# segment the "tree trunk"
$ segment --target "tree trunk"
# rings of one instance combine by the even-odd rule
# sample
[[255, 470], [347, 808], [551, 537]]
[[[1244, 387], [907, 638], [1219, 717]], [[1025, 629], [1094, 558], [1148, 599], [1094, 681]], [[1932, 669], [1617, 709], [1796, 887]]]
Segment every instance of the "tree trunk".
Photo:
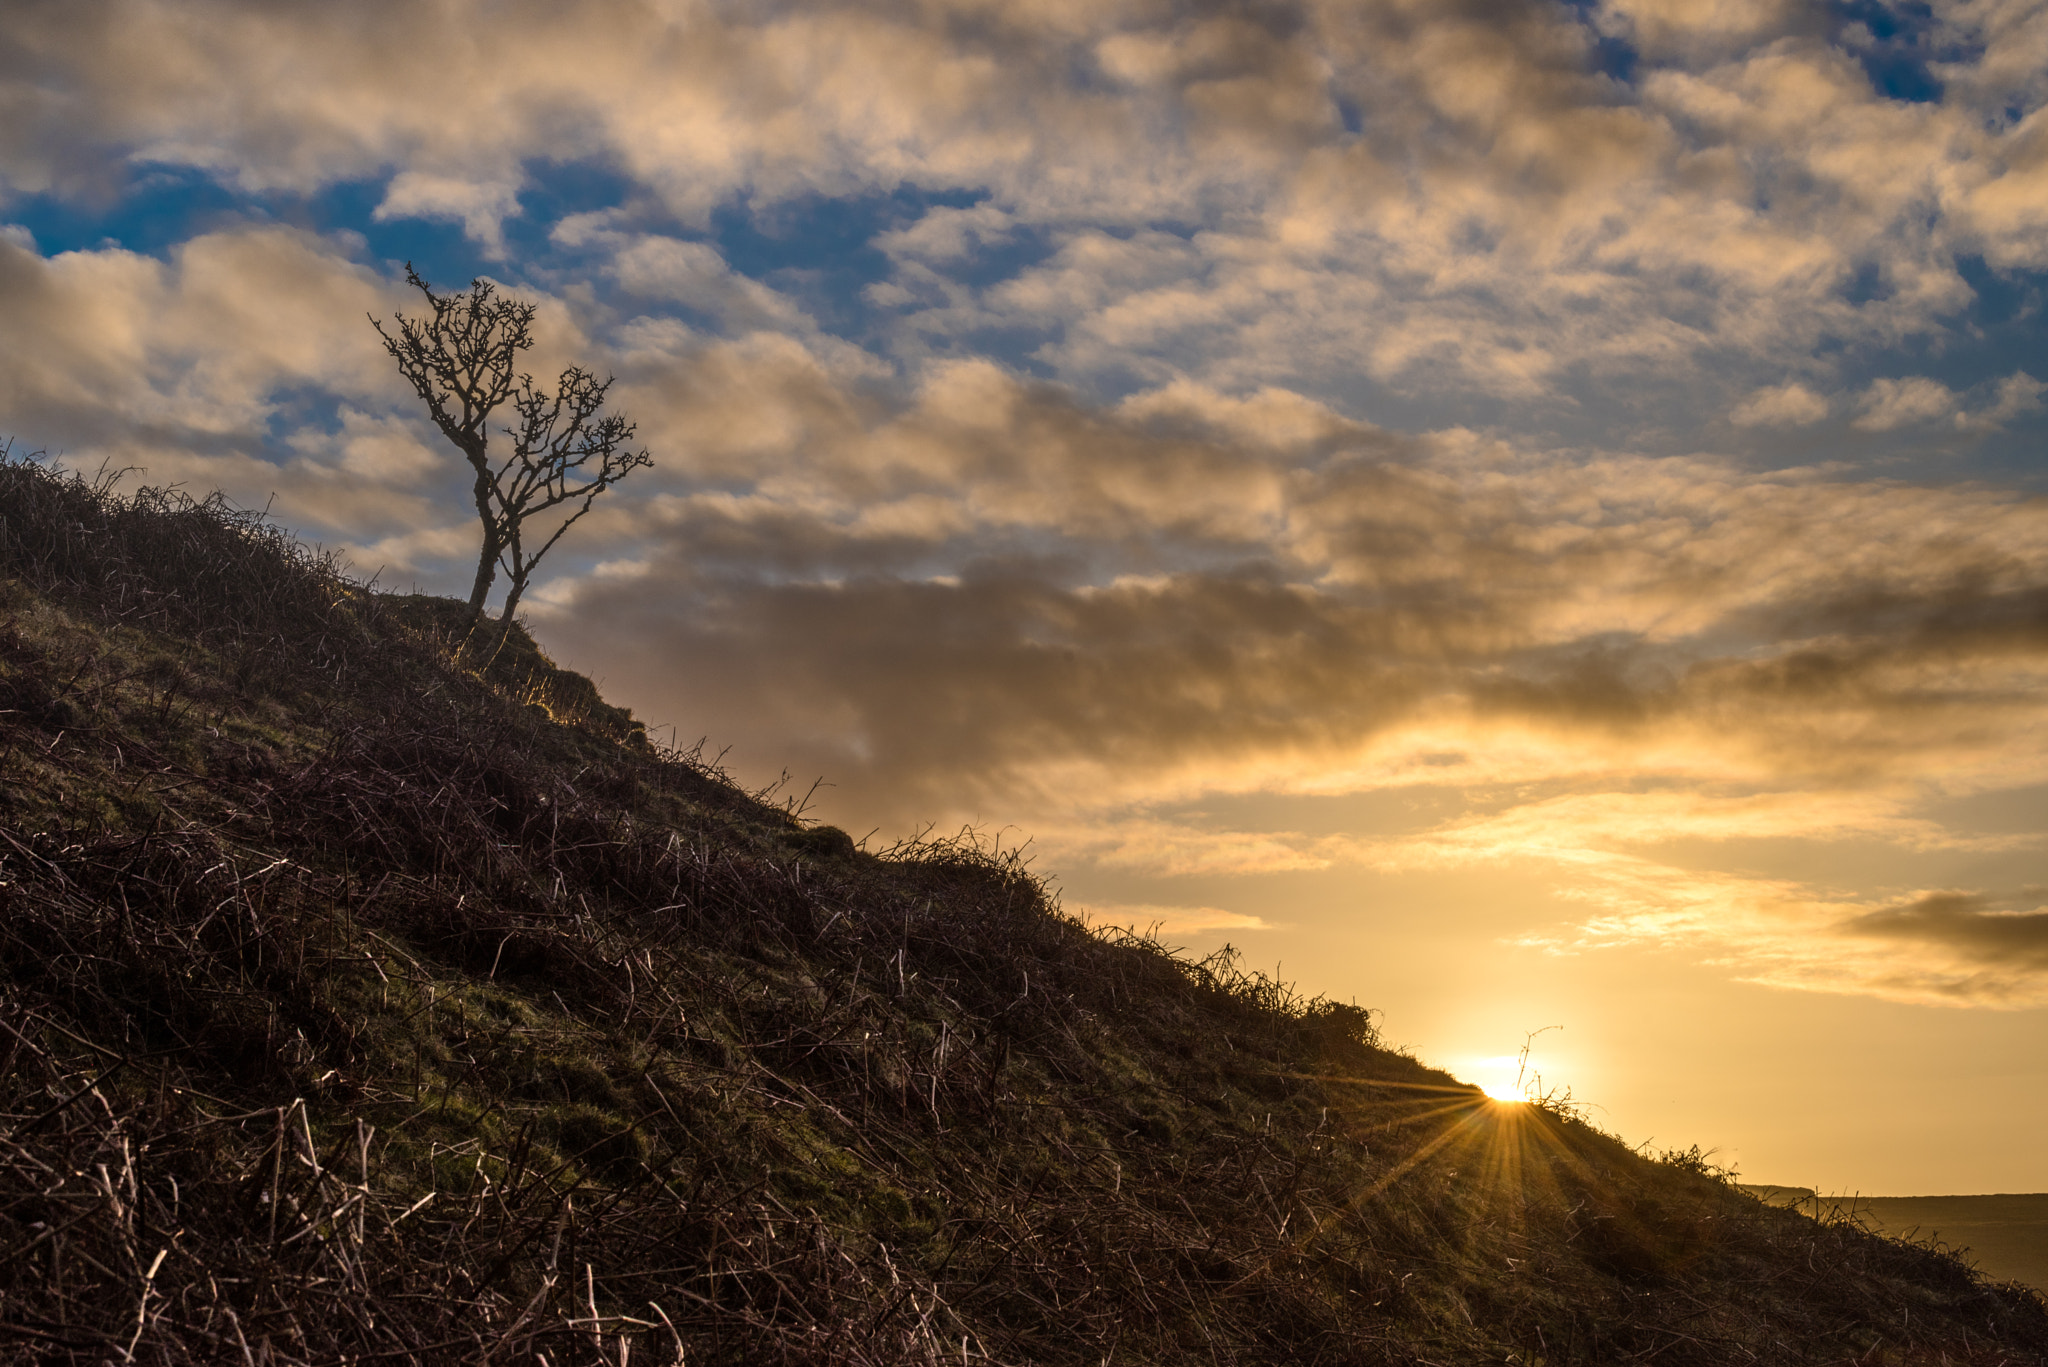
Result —
[[495, 576], [496, 560], [496, 550], [486, 538], [469, 601], [469, 629], [473, 630], [483, 617], [485, 604]]
[[475, 472], [473, 496], [483, 527], [483, 534], [478, 565], [469, 602], [469, 631], [473, 632], [482, 619], [488, 595], [495, 578], [498, 557], [504, 545], [492, 507], [495, 485], [491, 477], [484, 441], [478, 440], [472, 445], [464, 445], [464, 453]]
[[496, 641], [490, 654], [481, 667], [479, 672], [487, 672], [509, 639], [510, 632], [515, 622], [514, 615], [525, 585], [523, 579], [515, 578], [510, 587], [499, 621]]

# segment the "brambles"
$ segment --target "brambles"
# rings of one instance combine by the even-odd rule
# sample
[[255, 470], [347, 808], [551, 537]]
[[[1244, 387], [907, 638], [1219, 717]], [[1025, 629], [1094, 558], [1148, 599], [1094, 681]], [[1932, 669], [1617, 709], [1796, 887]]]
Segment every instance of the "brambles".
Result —
[[122, 625], [167, 631], [198, 642], [261, 655], [288, 640], [315, 652], [315, 661], [300, 657], [293, 667], [323, 660], [366, 633], [356, 610], [366, 601], [361, 588], [345, 578], [334, 555], [311, 550], [260, 515], [235, 508], [218, 492], [196, 501], [176, 488], [141, 487], [131, 496], [117, 493], [118, 470], [91, 481], [28, 458], [12, 458], [0, 447], [0, 574], [40, 593], [91, 598], [97, 612]]

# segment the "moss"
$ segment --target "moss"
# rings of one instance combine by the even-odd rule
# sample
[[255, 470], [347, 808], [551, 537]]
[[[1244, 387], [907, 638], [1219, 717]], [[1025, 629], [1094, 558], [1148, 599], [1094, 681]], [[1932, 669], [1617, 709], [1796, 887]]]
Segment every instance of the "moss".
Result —
[[565, 1159], [594, 1174], [617, 1179], [635, 1174], [643, 1167], [651, 1151], [648, 1137], [617, 1111], [585, 1103], [548, 1108], [540, 1117], [539, 1130]]

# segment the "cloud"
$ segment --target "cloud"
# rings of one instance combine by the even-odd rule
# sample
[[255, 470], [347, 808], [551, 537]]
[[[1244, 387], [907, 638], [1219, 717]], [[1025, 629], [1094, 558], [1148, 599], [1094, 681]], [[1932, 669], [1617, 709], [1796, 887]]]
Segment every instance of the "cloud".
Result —
[[1559, 899], [1592, 908], [1591, 916], [1565, 929], [1524, 933], [1516, 942], [1562, 954], [1640, 946], [1699, 955], [1749, 981], [1800, 990], [1867, 995], [1916, 1004], [2024, 1008], [2048, 1004], [2048, 912], [2007, 910], [1982, 893], [1935, 893], [1875, 905], [1853, 888], [1739, 872], [1707, 860], [1672, 858], [1665, 849], [1703, 842], [1851, 843], [1891, 851], [2037, 849], [2038, 834], [1989, 836], [1957, 831], [1911, 811], [1915, 793], [1876, 791], [1593, 793], [1506, 803], [1500, 811], [1466, 817], [1358, 852], [1364, 861], [1395, 870], [1483, 863], [1519, 868], [1551, 881]]
[[[543, 313], [537, 373], [574, 360], [606, 372], [658, 461], [565, 541], [532, 601], [551, 648], [591, 661], [638, 707], [831, 777], [888, 823], [1003, 813], [1072, 858], [1120, 875], [1207, 878], [1511, 864], [1547, 870], [1587, 910], [1566, 940], [1688, 946], [1768, 982], [1925, 999], [2020, 1001], [2040, 974], [1978, 953], [2035, 912], [2002, 903], [1941, 910], [1910, 889], [1696, 871], [1675, 849], [1772, 841], [1956, 859], [2006, 848], [1933, 815], [1929, 794], [1997, 795], [2048, 774], [2048, 509], [2021, 489], [1867, 478], [1855, 453], [1937, 443], [1952, 457], [2039, 418], [2042, 383], [1969, 360], [1978, 260], [2014, 284], [2048, 242], [2048, 20], [2024, 6], [1947, 6], [1927, 19], [1936, 100], [1894, 100], [1818, 11], [1773, 0], [1621, 0], [1599, 7], [1324, 2], [1272, 7], [828, 3], [274, 6], [250, 0], [26, 0], [0, 43], [0, 203], [54, 219], [140, 202], [167, 170], [229, 198], [234, 213], [151, 253], [108, 246], [44, 257], [25, 228], [0, 228], [0, 404], [31, 441], [234, 492], [380, 563], [440, 582], [474, 545], [453, 455], [424, 424], [362, 319], [414, 306], [360, 238], [287, 230], [368, 187], [370, 239], [411, 217], [453, 221]], [[1456, 791], [1454, 815], [1364, 831], [1189, 815], [1199, 798]], [[620, 193], [549, 224], [544, 182], [561, 167], [601, 171]], [[1769, 451], [1834, 441], [1824, 467], [1771, 470]], [[1943, 374], [1862, 379], [1940, 353]], [[805, 230], [864, 223], [865, 242]]]
[[[1977, 54], [1942, 66], [1957, 99], [1909, 106], [1876, 93], [1856, 58], [1778, 0], [1629, 0], [1582, 19], [1556, 7], [1309, 3], [1289, 11], [1012, 5], [997, 21], [972, 0], [921, 6], [655, 6], [612, 0], [570, 6], [352, 5], [347, 16], [233, 0], [42, 1], [10, 12], [0, 179], [11, 193], [106, 194], [146, 167], [191, 167], [242, 193], [308, 195], [337, 183], [386, 180], [377, 216], [449, 217], [493, 253], [534, 166], [596, 162], [631, 182], [635, 199], [701, 229], [713, 209], [883, 195], [905, 185], [978, 202], [937, 204], [875, 239], [899, 267], [867, 297], [902, 314], [887, 345], [912, 360], [1006, 328], [1038, 331], [1039, 358], [1070, 383], [1117, 393], [1186, 377], [1235, 391], [1273, 382], [1337, 397], [1364, 383], [1400, 394], [1482, 393], [1527, 402], [1569, 382], [1627, 395], [1652, 382], [1728, 411], [1698, 379], [1731, 353], [1762, 366], [1808, 359], [1824, 339], [1882, 344], [1935, 331], [1971, 298], [1957, 256], [2032, 261], [2048, 214], [2040, 118], [1986, 114], [2039, 106], [2040, 22], [2002, 12], [1943, 12], [1945, 51]], [[1596, 70], [1600, 27], [1637, 45], [1643, 67], [1624, 84]], [[984, 270], [1032, 234], [1056, 244], [1052, 261]]]
[[1897, 791], [1736, 791], [1694, 788], [1679, 791], [1578, 793], [1515, 802], [1496, 812], [1471, 815], [1379, 848], [1377, 860], [1394, 867], [1532, 856], [1569, 861], [1599, 851], [1632, 851], [1673, 841], [1795, 840], [1866, 839], [1910, 849], [2009, 848], [2037, 845], [2035, 837], [1981, 837], [1954, 832], [1936, 821], [1910, 815], [1907, 801]]
[[993, 204], [979, 204], [964, 209], [941, 205], [929, 209], [911, 225], [877, 234], [872, 244], [895, 259], [931, 263], [952, 263], [966, 260], [987, 249], [1009, 245], [1018, 229], [1012, 214]]
[[642, 299], [671, 301], [715, 318], [726, 331], [742, 333], [758, 329], [816, 332], [815, 322], [792, 300], [757, 281], [735, 273], [715, 249], [707, 244], [651, 235], [642, 236], [616, 251], [610, 271], [626, 291]]
[[1958, 416], [1958, 425], [1986, 429], [1996, 429], [2019, 417], [2039, 410], [2042, 406], [2042, 395], [2048, 386], [2022, 370], [1997, 381], [1993, 389], [1991, 405], [1976, 413]]
[[372, 415], [344, 404], [338, 412], [339, 430], [301, 429], [290, 438], [291, 448], [339, 476], [384, 488], [413, 488], [434, 477], [448, 463], [441, 452], [426, 444], [418, 423], [387, 415]]
[[1526, 935], [1520, 943], [1560, 953], [1587, 953], [1630, 945], [1688, 952], [1760, 985], [1805, 991], [1861, 995], [1917, 1005], [2019, 1009], [2048, 1005], [2048, 954], [2043, 953], [2043, 915], [2038, 912], [1990, 912], [1975, 909], [1991, 899], [1975, 894], [1924, 894], [1902, 903], [1870, 907], [1845, 890], [1792, 881], [1680, 870], [1645, 862], [1611, 858], [1593, 879], [1564, 893], [1597, 909], [1597, 914], [1563, 936]]
[[113, 248], [43, 257], [14, 243], [0, 243], [0, 291], [11, 323], [2, 339], [8, 363], [0, 369], [0, 398], [18, 423], [77, 433], [152, 430], [181, 441], [217, 440], [250, 432], [272, 411], [277, 392], [304, 384], [370, 393], [386, 388], [381, 351], [362, 318], [387, 302], [386, 285], [318, 239], [286, 229], [252, 229], [199, 236], [178, 245], [162, 260]]
[[1980, 893], [1940, 892], [1926, 894], [1904, 904], [1867, 912], [1841, 925], [1846, 935], [1908, 941], [1923, 946], [1935, 946], [2011, 970], [2030, 970], [2048, 974], [2048, 909], [2014, 910], [1999, 907], [1993, 899]]
[[1874, 381], [1858, 400], [1860, 414], [1851, 424], [1860, 431], [1887, 432], [1901, 427], [1947, 417], [1956, 412], [1959, 397], [1944, 384], [1923, 376], [1912, 376], [1899, 379], [1884, 378]]
[[1730, 420], [1738, 426], [1805, 426], [1825, 418], [1829, 411], [1828, 401], [1797, 381], [1755, 390], [1730, 413]]
[[2042, 406], [2041, 395], [2047, 387], [2022, 370], [1976, 387], [1970, 393], [1983, 403], [1972, 411], [1967, 402], [1969, 396], [1957, 393], [1941, 383], [1924, 376], [1876, 379], [1857, 399], [1859, 415], [1851, 424], [1856, 430], [1880, 433], [1948, 419], [1958, 431], [1996, 431], [2014, 419], [2038, 410]]
[[1069, 907], [1092, 927], [1118, 927], [1139, 934], [1182, 935], [1223, 930], [1269, 930], [1275, 928], [1258, 916], [1211, 907], [1100, 902]]
[[[1048, 801], [1061, 790], [1107, 804], [1196, 787], [1316, 786], [1332, 774], [1383, 774], [1391, 748], [1470, 751], [1458, 736], [1533, 747], [1543, 766], [1642, 765], [1756, 781], [1944, 771], [2001, 783], [2039, 761], [2033, 689], [2045, 662], [2036, 609], [2048, 584], [2042, 507], [2013, 495], [1745, 475], [1710, 462], [1621, 458], [1572, 465], [1446, 436], [1401, 440], [1275, 393], [1238, 401], [1171, 386], [1106, 413], [982, 365], [942, 371], [894, 414], [805, 398], [817, 418], [739, 493], [679, 495], [636, 519], [659, 598], [636, 586], [587, 584], [564, 631], [651, 679], [687, 659], [664, 693], [739, 718], [757, 735], [810, 734], [820, 769], [854, 766], [875, 798], [916, 808], [965, 783]], [[730, 478], [743, 467], [718, 454], [724, 426], [676, 408], [659, 420], [696, 437], [694, 459]], [[720, 372], [717, 390], [761, 393], [758, 369]], [[1432, 726], [1454, 734], [1421, 747], [1409, 733]]]
[[1724, 59], [1764, 41], [1791, 33], [1810, 31], [1813, 19], [1802, 7], [1783, 0], [1611, 0], [1599, 10], [1598, 20], [1605, 31], [1626, 38], [1645, 55], [1696, 64]]
[[393, 178], [371, 218], [379, 222], [406, 217], [449, 219], [461, 222], [467, 235], [482, 245], [490, 256], [501, 260], [506, 254], [502, 221], [518, 212], [518, 184], [510, 181], [483, 182], [406, 170]]

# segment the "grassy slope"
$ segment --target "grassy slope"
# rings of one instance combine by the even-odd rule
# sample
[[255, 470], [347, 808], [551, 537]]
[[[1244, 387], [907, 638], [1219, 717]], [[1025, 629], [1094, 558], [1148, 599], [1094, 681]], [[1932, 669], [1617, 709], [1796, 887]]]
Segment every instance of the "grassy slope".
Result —
[[15, 463], [0, 480], [0, 1359], [61, 1361], [924, 1362], [2048, 1362], [2048, 1320], [2037, 1297], [1984, 1284], [1945, 1256], [1759, 1205], [1690, 1157], [1653, 1163], [1564, 1113], [1501, 1107], [1376, 1041], [1359, 1009], [1299, 999], [1266, 979], [1087, 934], [1015, 860], [967, 841], [911, 844], [876, 856], [751, 798], [690, 757], [654, 751], [628, 719], [517, 636], [484, 679], [451, 667], [446, 604], [367, 595], [292, 542], [218, 506], [150, 496], [128, 503]]

